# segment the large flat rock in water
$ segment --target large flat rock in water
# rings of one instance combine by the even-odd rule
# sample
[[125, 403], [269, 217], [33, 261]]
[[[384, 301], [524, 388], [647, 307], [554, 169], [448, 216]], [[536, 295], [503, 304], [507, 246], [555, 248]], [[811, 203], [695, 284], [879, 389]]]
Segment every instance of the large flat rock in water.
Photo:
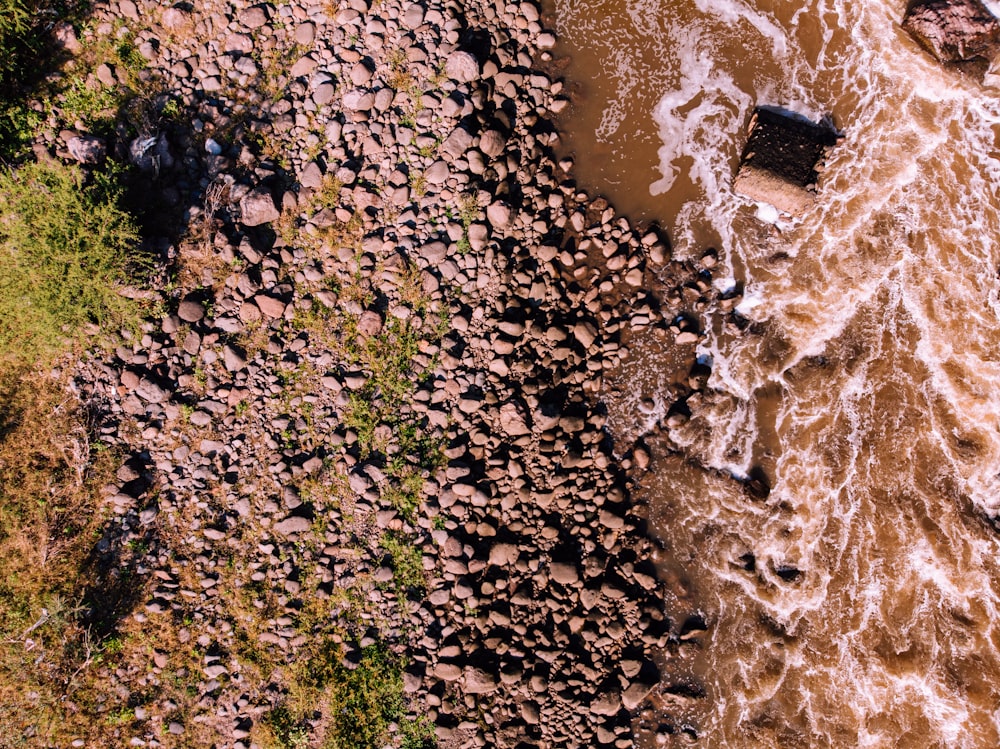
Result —
[[835, 145], [840, 135], [830, 127], [813, 123], [797, 115], [768, 107], [759, 107], [754, 110], [748, 128], [748, 138], [734, 184], [734, 191], [759, 202], [767, 203], [788, 214], [799, 215], [809, 208], [814, 200], [818, 166], [824, 159], [828, 149]]
[[908, 7], [902, 23], [903, 28], [937, 59], [981, 80], [1000, 50], [1000, 22], [980, 0], [914, 0]]

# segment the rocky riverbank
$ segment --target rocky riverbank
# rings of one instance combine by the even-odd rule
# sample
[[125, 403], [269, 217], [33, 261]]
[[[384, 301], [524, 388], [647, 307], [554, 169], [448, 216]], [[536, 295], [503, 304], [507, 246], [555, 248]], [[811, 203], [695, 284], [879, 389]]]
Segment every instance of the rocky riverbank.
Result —
[[[554, 40], [534, 3], [358, 1], [325, 4], [208, 2], [196, 7], [116, 0], [73, 45], [126, 34], [147, 62], [140, 75], [147, 94], [124, 112], [115, 135], [49, 131], [46, 153], [89, 162], [108, 152], [134, 163], [152, 248], [176, 270], [155, 293], [166, 310], [105, 358], [86, 361], [75, 375], [79, 394], [101, 415], [100, 440], [125, 458], [105, 495], [116, 519], [96, 547], [124, 646], [102, 674], [125, 715], [113, 730], [121, 746], [338, 746], [326, 673], [366, 666], [376, 652], [399, 660], [413, 732], [393, 723], [393, 746], [429, 733], [440, 746], [559, 747], [660, 745], [694, 732], [669, 717], [670, 695], [692, 695], [691, 687], [660, 680], [665, 657], [697, 637], [690, 620], [666, 616], [664, 587], [630, 489], [650, 461], [642, 445], [613, 444], [607, 430], [606, 381], [628, 371], [630, 339], [652, 335], [669, 363], [673, 402], [656, 404], [663, 419], [684, 420], [684, 400], [704, 384], [693, 358], [706, 307], [717, 302], [707, 253], [701, 267], [670, 260], [666, 239], [654, 229], [641, 231], [574, 184], [569, 160], [557, 160], [552, 117], [569, 104], [551, 75]], [[100, 85], [113, 85], [123, 72], [103, 66]]]

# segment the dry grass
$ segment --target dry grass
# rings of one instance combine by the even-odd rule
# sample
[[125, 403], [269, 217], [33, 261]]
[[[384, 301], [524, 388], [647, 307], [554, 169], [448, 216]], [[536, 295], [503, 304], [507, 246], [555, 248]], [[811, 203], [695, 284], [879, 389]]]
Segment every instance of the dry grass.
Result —
[[213, 243], [222, 223], [217, 216], [220, 209], [227, 202], [230, 185], [226, 180], [216, 179], [208, 185], [203, 196], [201, 209], [191, 222], [185, 237], [179, 244], [179, 249], [176, 272], [176, 281], [182, 288], [196, 288], [202, 286], [218, 288], [223, 285], [227, 276], [234, 270], [234, 261], [226, 258]]
[[77, 736], [95, 737], [103, 724], [92, 715], [96, 687], [94, 675], [108, 649], [114, 647], [113, 622], [103, 621], [93, 593], [103, 584], [90, 555], [107, 519], [98, 493], [117, 463], [113, 454], [89, 443], [88, 414], [67, 391], [64, 382], [45, 377], [21, 378], [20, 373], [7, 371], [0, 380], [3, 419], [0, 425], [0, 746], [39, 746], [66, 745]]

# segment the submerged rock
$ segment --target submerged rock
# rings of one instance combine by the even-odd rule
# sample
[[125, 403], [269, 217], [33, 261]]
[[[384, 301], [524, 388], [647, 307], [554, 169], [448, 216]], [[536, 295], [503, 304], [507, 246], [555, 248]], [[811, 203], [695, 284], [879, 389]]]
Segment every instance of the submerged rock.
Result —
[[902, 23], [903, 28], [909, 33], [938, 60], [954, 66], [978, 79], [982, 79], [1000, 48], [1000, 21], [978, 0], [917, 0], [910, 4]]
[[815, 183], [818, 176], [817, 168], [824, 159], [829, 148], [836, 144], [839, 134], [829, 126], [814, 123], [797, 115], [768, 107], [756, 107], [748, 126], [748, 138], [734, 184], [735, 192], [757, 201], [767, 203], [788, 214], [797, 215], [808, 209], [815, 197]]

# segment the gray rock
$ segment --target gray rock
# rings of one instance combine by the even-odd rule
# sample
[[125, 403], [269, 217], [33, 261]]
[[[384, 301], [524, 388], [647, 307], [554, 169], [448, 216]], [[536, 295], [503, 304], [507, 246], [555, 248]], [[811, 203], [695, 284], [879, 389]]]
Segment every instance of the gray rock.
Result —
[[303, 187], [314, 188], [319, 188], [323, 182], [323, 172], [319, 165], [314, 160], [305, 165], [299, 175], [299, 182]]
[[574, 335], [585, 349], [589, 349], [593, 344], [596, 339], [596, 329], [590, 323], [582, 322], [576, 324], [573, 329]]
[[488, 130], [480, 136], [479, 150], [488, 157], [492, 159], [497, 157], [503, 152], [506, 145], [506, 139], [501, 133], [496, 130]]
[[372, 71], [368, 64], [364, 61], [359, 61], [351, 68], [350, 75], [350, 79], [355, 87], [362, 87], [367, 85], [372, 79]]
[[424, 176], [428, 184], [435, 185], [443, 185], [448, 179], [450, 172], [449, 168], [446, 162], [439, 160], [435, 162], [425, 171]]
[[254, 46], [252, 37], [246, 34], [238, 33], [234, 33], [227, 36], [224, 43], [224, 52], [228, 54], [232, 54], [236, 53], [246, 55], [250, 54], [253, 50]]
[[160, 403], [170, 398], [170, 392], [152, 380], [144, 377], [140, 381], [135, 390], [136, 395], [145, 400], [151, 403]]
[[486, 212], [487, 218], [492, 226], [499, 229], [504, 229], [509, 227], [512, 222], [512, 211], [509, 205], [502, 201], [495, 201], [488, 206]]
[[179, 30], [191, 21], [191, 13], [182, 7], [174, 6], [166, 9], [161, 16], [161, 25], [168, 30], [175, 31]]
[[249, 29], [257, 29], [267, 24], [269, 19], [268, 6], [264, 5], [257, 5], [245, 9], [239, 15], [239, 21], [241, 25]]
[[838, 134], [826, 124], [815, 124], [806, 120], [769, 107], [759, 107], [754, 110], [749, 123], [747, 140], [733, 187], [734, 191], [755, 201], [767, 203], [790, 215], [800, 215], [814, 203], [817, 167], [824, 159], [829, 149], [837, 143]]
[[462, 156], [472, 145], [474, 138], [464, 127], [456, 127], [441, 145], [441, 152], [455, 158]]
[[287, 536], [304, 533], [309, 531], [311, 527], [311, 522], [308, 518], [299, 516], [290, 516], [279, 522], [274, 525], [273, 530], [280, 535]]
[[374, 95], [370, 92], [359, 89], [355, 89], [346, 93], [343, 98], [343, 104], [345, 109], [360, 112], [366, 112], [371, 110], [374, 104]]
[[254, 297], [253, 301], [262, 314], [268, 317], [277, 319], [283, 316], [287, 306], [286, 303], [279, 299], [265, 294], [258, 294]]
[[289, 71], [290, 78], [298, 78], [308, 76], [314, 72], [318, 68], [318, 63], [315, 58], [310, 55], [304, 55], [293, 64]]
[[327, 82], [321, 84], [316, 87], [312, 95], [313, 102], [318, 106], [322, 106], [329, 103], [334, 99], [335, 93], [335, 86], [331, 83]]
[[500, 409], [499, 415], [501, 427], [509, 436], [514, 437], [530, 433], [530, 429], [527, 423], [521, 407], [516, 402], [507, 402]]
[[465, 670], [464, 679], [464, 691], [468, 694], [488, 694], [497, 690], [499, 686], [496, 676], [481, 669], [469, 667]]
[[108, 63], [103, 63], [98, 66], [95, 72], [96, 79], [106, 87], [111, 87], [117, 85], [117, 77], [113, 68]]
[[298, 25], [295, 30], [294, 35], [295, 41], [299, 44], [306, 46], [311, 45], [315, 39], [316, 27], [314, 23], [310, 22], [305, 22]]
[[515, 544], [499, 543], [490, 548], [489, 563], [498, 566], [506, 566], [517, 561], [520, 554], [519, 548]]
[[470, 247], [477, 252], [483, 250], [487, 245], [489, 237], [489, 227], [485, 224], [476, 222], [470, 225], [468, 229], [468, 238], [470, 243]]
[[238, 372], [245, 368], [247, 363], [245, 352], [237, 346], [230, 344], [223, 346], [223, 359], [226, 369], [231, 372]]
[[573, 585], [579, 581], [579, 575], [574, 565], [569, 564], [559, 563], [553, 563], [550, 568], [550, 574], [552, 579], [561, 584], [569, 586]]
[[155, 136], [135, 138], [129, 145], [129, 154], [131, 162], [142, 172], [157, 174], [162, 170], [171, 168], [173, 164], [173, 159], [165, 134], [160, 134]]
[[73, 136], [67, 142], [67, 150], [74, 159], [83, 164], [96, 164], [103, 160], [107, 152], [107, 147], [105, 141], [97, 136], [87, 135]]
[[249, 192], [240, 200], [241, 220], [244, 225], [251, 227], [273, 222], [279, 218], [280, 214], [270, 191], [262, 187], [258, 187]]
[[449, 682], [458, 680], [462, 675], [463, 671], [459, 666], [449, 663], [437, 663], [433, 670], [433, 674], [436, 678]]
[[939, 61], [967, 67], [969, 72], [981, 78], [1000, 49], [1000, 22], [980, 0], [920, 0], [910, 4], [903, 21], [902, 26]]
[[433, 268], [446, 260], [448, 248], [443, 242], [431, 242], [422, 246], [419, 252], [422, 258]]
[[655, 684], [646, 684], [641, 682], [637, 682], [629, 686], [622, 694], [622, 703], [625, 708], [630, 711], [635, 709], [642, 703], [655, 687]]
[[423, 23], [425, 15], [424, 9], [419, 3], [413, 3], [405, 10], [402, 16], [402, 22], [405, 27], [412, 30], [417, 28]]
[[609, 691], [597, 696], [590, 706], [590, 712], [596, 715], [609, 716], [616, 715], [622, 707], [622, 702], [621, 695], [616, 691]]
[[460, 83], [467, 83], [477, 80], [480, 76], [480, 69], [478, 61], [473, 54], [463, 51], [455, 51], [448, 56], [445, 66], [445, 72], [448, 77]]
[[75, 31], [72, 25], [65, 21], [60, 21], [53, 26], [52, 36], [58, 46], [73, 54], [77, 54], [82, 51], [83, 47], [79, 41]]
[[192, 323], [197, 322], [204, 318], [205, 312], [203, 305], [199, 302], [191, 299], [185, 299], [179, 304], [177, 315], [181, 320]]

